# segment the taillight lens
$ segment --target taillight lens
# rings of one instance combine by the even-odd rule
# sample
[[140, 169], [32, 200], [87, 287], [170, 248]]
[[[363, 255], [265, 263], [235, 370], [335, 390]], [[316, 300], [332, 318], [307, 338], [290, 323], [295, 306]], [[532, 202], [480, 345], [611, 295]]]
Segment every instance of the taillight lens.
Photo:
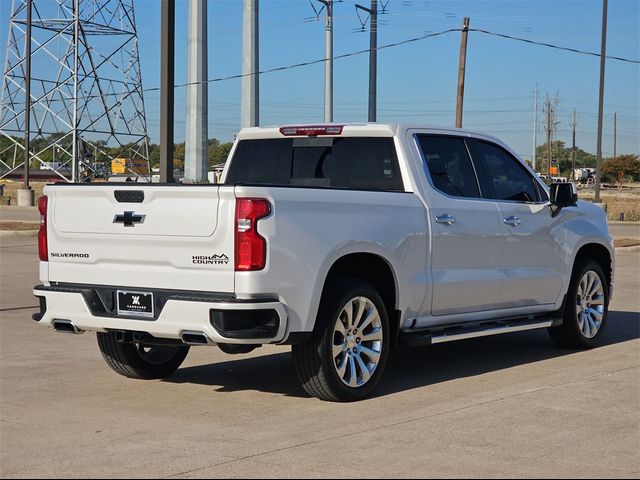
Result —
[[41, 223], [40, 228], [38, 234], [38, 245], [39, 257], [41, 261], [48, 261], [47, 229], [47, 210], [48, 200], [47, 196], [41, 196], [38, 201], [38, 209], [41, 215]]
[[254, 271], [264, 269], [266, 262], [266, 241], [257, 231], [257, 226], [258, 220], [267, 216], [271, 213], [271, 206], [268, 200], [256, 198], [238, 198], [236, 201], [236, 210], [235, 225], [236, 229], [235, 238], [235, 271]]
[[312, 137], [326, 135], [341, 135], [343, 130], [344, 125], [309, 125], [305, 126], [293, 126], [281, 127], [279, 130], [282, 135], [287, 136], [310, 136]]

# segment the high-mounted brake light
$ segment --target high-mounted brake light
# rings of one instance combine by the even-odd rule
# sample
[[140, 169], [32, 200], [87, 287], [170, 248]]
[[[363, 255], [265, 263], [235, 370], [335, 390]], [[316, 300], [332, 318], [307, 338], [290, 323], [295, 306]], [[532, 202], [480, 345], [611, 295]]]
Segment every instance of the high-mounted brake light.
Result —
[[282, 135], [287, 136], [310, 136], [333, 135], [341, 135], [344, 125], [327, 125], [325, 126], [295, 126], [281, 127], [279, 130]]
[[238, 198], [236, 201], [236, 221], [235, 244], [235, 271], [252, 271], [261, 270], [265, 267], [266, 261], [266, 240], [257, 231], [257, 226], [258, 220], [267, 216], [271, 213], [271, 206], [268, 200], [257, 198]]
[[48, 261], [48, 253], [47, 230], [47, 210], [48, 200], [47, 196], [41, 196], [38, 201], [38, 209], [41, 216], [41, 223], [38, 234], [38, 247], [39, 257], [41, 261]]

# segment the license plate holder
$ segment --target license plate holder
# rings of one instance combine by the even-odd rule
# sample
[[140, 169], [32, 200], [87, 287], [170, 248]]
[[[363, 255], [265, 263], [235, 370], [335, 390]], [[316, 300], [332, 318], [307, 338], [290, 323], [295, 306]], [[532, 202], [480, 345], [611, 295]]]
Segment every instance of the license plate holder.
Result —
[[147, 292], [123, 290], [117, 290], [116, 294], [117, 302], [117, 311], [118, 315], [129, 316], [133, 316], [145, 318], [154, 318], [154, 300], [152, 292]]

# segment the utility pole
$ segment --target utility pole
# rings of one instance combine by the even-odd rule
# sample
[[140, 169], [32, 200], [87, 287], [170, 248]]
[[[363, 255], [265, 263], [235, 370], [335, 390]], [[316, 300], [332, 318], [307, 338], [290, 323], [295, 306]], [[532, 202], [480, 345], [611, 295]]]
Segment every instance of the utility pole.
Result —
[[242, 92], [241, 105], [241, 128], [254, 127], [259, 125], [259, 12], [259, 0], [244, 0], [243, 19], [243, 43], [242, 84], [241, 88]]
[[458, 82], [456, 113], [456, 128], [462, 128], [463, 105], [464, 93], [465, 72], [466, 68], [466, 58], [467, 42], [469, 26], [470, 21], [469, 17], [464, 17], [461, 35]]
[[551, 104], [550, 99], [547, 93], [546, 103], [547, 117], [547, 129], [546, 127], [547, 135], [547, 140], [548, 160], [547, 173], [550, 179], [551, 175], [552, 155], [552, 130], [553, 126], [552, 117]]
[[162, 0], [161, 5], [161, 63], [160, 96], [161, 107], [160, 112], [160, 182], [174, 183], [173, 171], [174, 163], [173, 158], [174, 136], [174, 75], [175, 63], [174, 59], [175, 45], [175, 0]]
[[324, 6], [318, 10], [312, 1], [311, 5], [315, 13], [318, 20], [323, 9], [326, 10], [325, 31], [325, 93], [324, 98], [325, 102], [324, 111], [324, 122], [329, 123], [333, 122], [333, 6], [334, 0], [315, 0]]
[[[371, 0], [371, 7], [368, 8], [358, 4], [355, 5], [356, 10], [362, 10], [368, 13], [370, 21], [370, 38], [369, 61], [369, 81], [368, 104], [368, 122], [375, 122], [377, 117], [377, 40], [378, 18], [378, 11], [377, 0]], [[363, 31], [366, 24], [366, 19], [363, 23], [361, 19]]]
[[576, 111], [574, 108], [573, 115], [573, 119], [571, 124], [572, 130], [572, 167], [571, 178], [573, 182], [575, 179], [575, 172], [576, 166], [575, 162], [576, 158], [576, 130], [577, 124], [576, 115]]
[[617, 148], [616, 150], [617, 144], [617, 112], [614, 112], [614, 131], [613, 140], [614, 138], [613, 147], [613, 157], [616, 158], [617, 156]]
[[600, 195], [602, 158], [602, 141], [603, 119], [604, 82], [605, 77], [606, 44], [607, 14], [608, 0], [603, 0], [602, 19], [602, 32], [601, 45], [600, 68], [599, 94], [598, 117], [597, 140], [596, 165], [595, 194], [594, 203], [601, 203]]
[[325, 71], [325, 122], [328, 123], [333, 122], [333, 0], [322, 0], [326, 7], [325, 47], [326, 54]]
[[537, 109], [538, 103], [537, 96], [538, 90], [536, 82], [534, 93], [534, 123], [533, 140], [533, 144], [532, 167], [535, 172], [536, 170], [536, 164], [537, 156], [536, 152], [537, 148], [538, 118]]
[[207, 0], [189, 0], [188, 25], [188, 44], [187, 89], [185, 147], [185, 178], [194, 181], [202, 181], [207, 180], [208, 164], [208, 87], [207, 80], [208, 76], [207, 13]]
[[74, 18], [73, 39], [74, 48], [73, 63], [73, 108], [72, 117], [73, 121], [72, 136], [72, 161], [71, 163], [72, 171], [71, 182], [77, 182], [79, 174], [78, 169], [78, 145], [79, 141], [78, 132], [78, 105], [79, 83], [79, 50], [80, 46], [79, 41], [80, 19], [79, 0], [74, 0], [73, 5]]
[[31, 30], [32, 24], [32, 0], [27, 0], [27, 14], [25, 44], [25, 101], [24, 124], [24, 178], [23, 187], [18, 192], [18, 206], [34, 206], [34, 193], [29, 184], [30, 164], [30, 127], [31, 105], [31, 94], [30, 90], [31, 82], [31, 46], [32, 34]]
[[324, 119], [325, 123], [329, 123], [333, 122], [333, 0], [316, 0], [324, 5], [326, 12], [325, 35], [325, 96]]
[[370, 39], [369, 84], [369, 94], [368, 117], [368, 122], [375, 122], [377, 118], [377, 35], [378, 25], [377, 18], [378, 14], [377, 7], [377, 0], [371, 0], [371, 8], [370, 13], [371, 17], [370, 24]]

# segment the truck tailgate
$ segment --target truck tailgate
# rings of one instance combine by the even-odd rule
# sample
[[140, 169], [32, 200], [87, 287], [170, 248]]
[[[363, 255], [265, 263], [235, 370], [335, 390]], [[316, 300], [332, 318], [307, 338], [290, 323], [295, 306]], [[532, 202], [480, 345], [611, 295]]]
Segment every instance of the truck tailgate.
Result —
[[234, 292], [234, 223], [235, 201], [233, 187], [140, 184], [130, 185], [88, 185], [61, 185], [47, 186], [45, 192], [48, 197], [48, 246], [49, 252], [48, 281], [58, 282], [171, 289], [182, 289], [215, 292]]

